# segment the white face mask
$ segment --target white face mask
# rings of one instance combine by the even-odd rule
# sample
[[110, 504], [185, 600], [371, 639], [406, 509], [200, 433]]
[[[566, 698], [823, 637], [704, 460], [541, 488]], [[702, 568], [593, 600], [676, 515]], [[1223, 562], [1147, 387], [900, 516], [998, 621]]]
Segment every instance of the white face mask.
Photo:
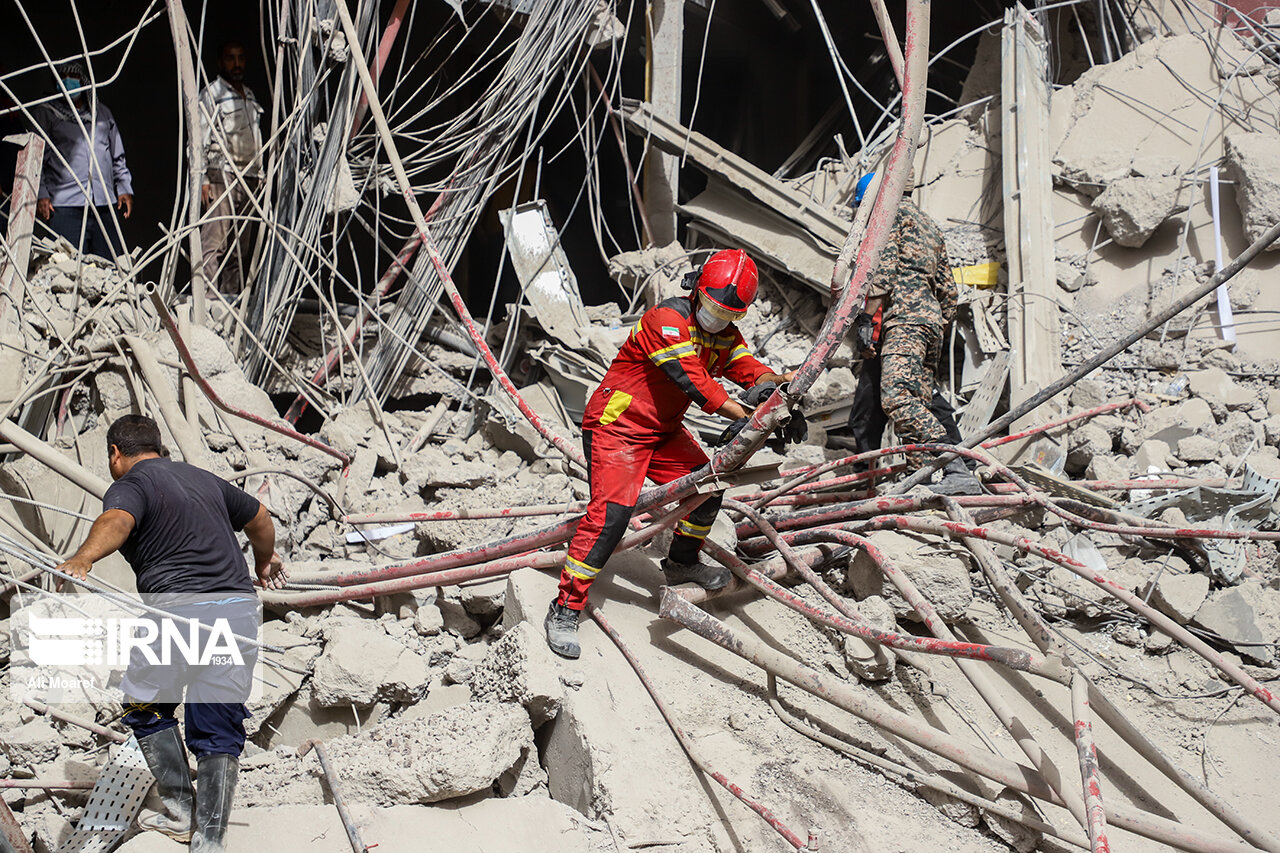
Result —
[[729, 325], [729, 321], [716, 317], [706, 310], [703, 306], [699, 305], [696, 309], [695, 316], [697, 324], [703, 329], [709, 332], [716, 333], [720, 332]]

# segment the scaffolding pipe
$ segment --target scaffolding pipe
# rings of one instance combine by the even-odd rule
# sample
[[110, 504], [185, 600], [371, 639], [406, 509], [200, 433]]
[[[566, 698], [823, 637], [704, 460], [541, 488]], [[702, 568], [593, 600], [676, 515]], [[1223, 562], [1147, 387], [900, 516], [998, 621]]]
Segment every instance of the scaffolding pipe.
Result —
[[[723, 648], [755, 664], [765, 671], [835, 705], [861, 719], [991, 780], [1054, 805], [1064, 805], [1034, 769], [993, 754], [980, 746], [969, 744], [949, 734], [930, 727], [883, 703], [874, 701], [856, 691], [847, 682], [833, 679], [804, 665], [755, 638], [733, 632], [728, 626], [683, 599], [668, 588], [663, 589], [659, 617], [676, 623]], [[1190, 853], [1246, 853], [1257, 848], [1232, 841], [1133, 808], [1123, 803], [1113, 803], [1108, 806], [1108, 816], [1113, 825]]]

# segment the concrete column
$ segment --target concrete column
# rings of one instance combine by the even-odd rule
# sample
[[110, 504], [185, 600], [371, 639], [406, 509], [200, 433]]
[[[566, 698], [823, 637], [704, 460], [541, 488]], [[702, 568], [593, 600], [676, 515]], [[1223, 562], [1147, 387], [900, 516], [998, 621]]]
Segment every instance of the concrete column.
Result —
[[[647, 98], [656, 114], [678, 124], [681, 118], [682, 68], [685, 0], [652, 0], [648, 8], [649, 21]], [[644, 166], [644, 193], [654, 244], [662, 246], [676, 240], [676, 193], [679, 177], [679, 156], [661, 153], [651, 147]]]

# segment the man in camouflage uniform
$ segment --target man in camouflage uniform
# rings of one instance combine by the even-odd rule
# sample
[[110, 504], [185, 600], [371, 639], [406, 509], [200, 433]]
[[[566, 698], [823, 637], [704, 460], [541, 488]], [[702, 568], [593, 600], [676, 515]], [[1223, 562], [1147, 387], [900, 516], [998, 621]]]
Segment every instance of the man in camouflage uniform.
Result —
[[[881, 362], [880, 403], [902, 443], [953, 443], [954, 427], [951, 435], [932, 409], [937, 368], [941, 357], [944, 331], [957, 312], [957, 291], [940, 227], [905, 194], [899, 206], [892, 233], [870, 282], [864, 312], [858, 323], [876, 325]], [[934, 489], [949, 494], [978, 493], [981, 487], [959, 458], [946, 466], [943, 480]], [[922, 467], [933, 457], [928, 454], [907, 454], [907, 463], [914, 468]], [[874, 347], [861, 353], [868, 359], [876, 356]]]

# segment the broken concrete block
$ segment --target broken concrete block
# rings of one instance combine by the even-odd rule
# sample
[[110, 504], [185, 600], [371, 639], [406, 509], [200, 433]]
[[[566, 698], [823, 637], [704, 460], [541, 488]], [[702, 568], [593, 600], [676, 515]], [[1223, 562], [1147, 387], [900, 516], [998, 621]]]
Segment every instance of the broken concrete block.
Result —
[[505, 579], [498, 579], [479, 584], [463, 587], [461, 593], [461, 603], [464, 610], [471, 615], [490, 621], [502, 611], [505, 596], [506, 584]]
[[60, 750], [60, 735], [47, 719], [41, 717], [0, 734], [0, 748], [14, 767], [30, 767], [55, 760]]
[[1127, 247], [1140, 247], [1169, 216], [1178, 210], [1179, 177], [1175, 175], [1158, 177], [1127, 177], [1110, 182], [1106, 188], [1092, 203], [1093, 209], [1100, 214], [1105, 228], [1117, 244]]
[[1075, 292], [1087, 285], [1086, 275], [1067, 262], [1058, 259], [1055, 263], [1055, 275], [1057, 283], [1064, 291]]
[[1269, 415], [1280, 415], [1280, 389], [1272, 389], [1267, 393], [1266, 404], [1266, 408]]
[[1068, 439], [1068, 453], [1065, 466], [1069, 473], [1078, 475], [1082, 473], [1095, 456], [1102, 456], [1110, 453], [1112, 449], [1112, 438], [1104, 429], [1092, 424], [1086, 424], [1070, 432]]
[[446, 684], [468, 684], [472, 678], [476, 667], [487, 654], [487, 647], [482, 643], [466, 644], [455, 654], [450, 658], [444, 673], [444, 680]]
[[527, 621], [540, 629], [550, 602], [555, 598], [557, 591], [557, 579], [535, 569], [522, 569], [508, 575], [502, 624], [504, 628], [509, 631], [521, 622]]
[[1209, 590], [1210, 582], [1208, 577], [1200, 573], [1174, 574], [1165, 572], [1152, 592], [1149, 582], [1142, 591], [1144, 598], [1150, 593], [1150, 601], [1153, 606], [1180, 624], [1189, 623], [1205, 601]]
[[1232, 411], [1223, 423], [1211, 432], [1212, 437], [1226, 445], [1227, 452], [1238, 457], [1265, 442], [1265, 427], [1255, 422], [1244, 412]]
[[1085, 470], [1085, 476], [1090, 479], [1097, 480], [1120, 480], [1129, 479], [1131, 473], [1126, 462], [1111, 456], [1105, 456], [1099, 455], [1092, 458]]
[[309, 643], [297, 634], [287, 630], [282, 622], [270, 621], [263, 624], [262, 637], [264, 643], [281, 646], [285, 649], [284, 655], [272, 655], [273, 659], [291, 668], [263, 667], [265, 676], [260, 695], [245, 704], [251, 715], [243, 722], [247, 735], [252, 737], [269, 718], [292, 696], [297, 692], [305, 676], [294, 669], [305, 673], [321, 652], [320, 643]]
[[420, 606], [415, 614], [414, 621], [415, 631], [422, 636], [436, 636], [444, 629], [444, 619], [440, 609], [432, 602]]
[[[870, 534], [868, 538], [894, 566], [908, 577], [944, 620], [961, 620], [973, 598], [967, 559], [938, 542], [893, 531], [881, 531]], [[859, 550], [850, 561], [845, 584], [859, 600], [877, 594], [891, 603], [898, 617], [919, 621], [920, 617], [906, 603], [864, 550]]]
[[1219, 406], [1229, 409], [1250, 408], [1256, 398], [1255, 393], [1236, 384], [1225, 371], [1217, 367], [1211, 367], [1204, 370], [1194, 371], [1188, 374], [1192, 393], [1208, 402], [1212, 408]]
[[368, 707], [379, 701], [410, 703], [416, 701], [425, 693], [429, 677], [426, 661], [392, 638], [377, 623], [355, 622], [343, 624], [336, 628], [314, 668], [313, 687], [315, 700], [322, 706], [354, 705], [358, 707]]
[[1143, 415], [1137, 441], [1138, 445], [1149, 439], [1159, 440], [1172, 445], [1180, 439], [1212, 426], [1216, 423], [1210, 404], [1203, 399], [1193, 398], [1172, 406], [1157, 408]]
[[[359, 735], [336, 738], [327, 744], [329, 759], [342, 784], [343, 796], [350, 801], [384, 805], [438, 802], [489, 789], [497, 779], [530, 754], [536, 754], [528, 716], [521, 706], [510, 704], [462, 704], [425, 718], [387, 721]], [[320, 774], [319, 761], [308, 756], [308, 766], [314, 774]]]
[[1195, 624], [1221, 637], [1222, 641], [1232, 646], [1242, 655], [1262, 664], [1270, 663], [1272, 655], [1269, 646], [1260, 644], [1267, 642], [1258, 626], [1254, 609], [1237, 588], [1230, 588], [1216, 592], [1199, 608], [1193, 620]]
[[1177, 446], [1177, 454], [1179, 458], [1188, 463], [1201, 463], [1215, 460], [1218, 456], [1222, 445], [1217, 441], [1201, 435], [1194, 435], [1180, 439]]
[[1087, 379], [1081, 379], [1072, 387], [1069, 397], [1069, 402], [1072, 407], [1079, 409], [1092, 409], [1104, 405], [1108, 398], [1105, 387], [1099, 381]]
[[418, 490], [448, 487], [474, 488], [494, 482], [495, 472], [491, 466], [477, 461], [467, 461], [433, 446], [427, 446], [405, 460], [400, 472], [402, 482]]
[[[1280, 220], [1280, 136], [1273, 130], [1266, 132], [1247, 132], [1234, 128], [1227, 131], [1224, 141], [1226, 177], [1235, 183], [1235, 197], [1242, 216], [1246, 236], [1249, 242], [1255, 241]], [[1268, 251], [1280, 250], [1280, 240], [1268, 247]]]
[[461, 601], [443, 597], [436, 601], [442, 616], [444, 628], [466, 639], [474, 637], [482, 631], [482, 626], [466, 612]]
[[1185, 467], [1183, 463], [1174, 458], [1168, 444], [1163, 441], [1155, 440], [1149, 440], [1142, 443], [1132, 460], [1132, 466], [1137, 474], [1145, 474], [1155, 471], [1167, 471], [1174, 468]]
[[556, 716], [565, 692], [559, 674], [559, 664], [549, 649], [540, 631], [528, 622], [520, 622], [491, 647], [470, 681], [472, 696], [478, 701], [516, 702], [525, 707], [535, 729]]
[[[983, 811], [982, 816], [991, 832], [1019, 853], [1030, 853], [1038, 848], [1043, 837], [1041, 833], [1021, 823], [992, 812]], [[1027, 820], [1037, 819], [1037, 812], [1023, 796], [1009, 788], [1004, 788], [996, 798], [996, 802], [1016, 810]]]

